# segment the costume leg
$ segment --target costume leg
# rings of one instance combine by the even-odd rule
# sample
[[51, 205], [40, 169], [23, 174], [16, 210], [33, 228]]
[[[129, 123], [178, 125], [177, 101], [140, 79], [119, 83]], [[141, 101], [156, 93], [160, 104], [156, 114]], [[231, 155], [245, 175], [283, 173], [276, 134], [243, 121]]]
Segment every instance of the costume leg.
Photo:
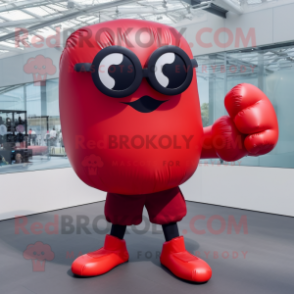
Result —
[[166, 242], [167, 241], [169, 241], [175, 238], [179, 237], [179, 233], [177, 223], [175, 222], [173, 223], [171, 223], [162, 225], [163, 230]]
[[177, 222], [181, 220], [187, 214], [186, 204], [185, 200], [179, 188], [180, 187], [176, 187], [171, 189], [150, 194], [147, 195], [145, 205], [148, 212], [150, 221], [157, 224], [164, 225]]
[[126, 230], [126, 226], [124, 225], [112, 225], [111, 231], [110, 235], [115, 237], [119, 239], [123, 239], [124, 237], [124, 235]]
[[145, 200], [146, 195], [135, 195], [131, 196], [112, 193], [108, 193], [107, 195], [104, 212], [105, 214], [106, 220], [114, 225], [126, 226], [133, 225], [139, 225], [142, 221], [142, 216]]
[[116, 266], [129, 260], [129, 255], [126, 246], [125, 240], [123, 240], [127, 225], [138, 224], [142, 222], [142, 213], [146, 196], [135, 195], [137, 196], [130, 196], [108, 193], [107, 196], [105, 206], [105, 214], [107, 221], [111, 222], [112, 224], [110, 235], [106, 235], [104, 246], [98, 250], [79, 257], [72, 263], [72, 272], [77, 275], [84, 276], [94, 276], [103, 274], [109, 271]]
[[189, 253], [185, 248], [184, 240], [183, 236], [179, 236], [177, 222], [181, 220], [186, 214], [186, 204], [180, 189], [177, 187], [172, 189], [148, 195], [146, 199], [146, 206], [151, 222], [162, 225], [166, 241], [163, 245], [162, 252], [160, 258], [161, 263], [171, 271], [176, 276], [183, 279], [195, 282], [205, 282], [209, 280], [212, 274], [211, 269], [207, 263], [199, 258]]

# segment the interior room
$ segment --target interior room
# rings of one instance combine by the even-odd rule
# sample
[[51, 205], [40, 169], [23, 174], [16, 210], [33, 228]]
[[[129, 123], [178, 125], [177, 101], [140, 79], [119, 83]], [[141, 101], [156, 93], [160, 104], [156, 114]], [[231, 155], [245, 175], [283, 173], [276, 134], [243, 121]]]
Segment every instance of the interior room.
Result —
[[294, 160], [294, 39], [292, 29], [294, 25], [294, 0], [21, 0], [0, 0], [0, 181], [1, 185], [0, 226], [0, 293], [10, 294], [83, 293], [190, 293], [194, 291], [204, 293], [293, 293], [294, 251], [294, 200], [293, 196]]

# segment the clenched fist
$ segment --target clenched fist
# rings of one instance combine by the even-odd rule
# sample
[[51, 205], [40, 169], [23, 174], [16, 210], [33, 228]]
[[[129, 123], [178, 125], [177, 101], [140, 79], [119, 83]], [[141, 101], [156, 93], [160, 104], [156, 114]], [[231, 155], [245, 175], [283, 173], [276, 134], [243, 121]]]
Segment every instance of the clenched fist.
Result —
[[204, 128], [204, 140], [201, 158], [214, 158], [218, 157], [226, 161], [235, 161], [247, 155], [252, 156], [257, 156], [265, 154], [271, 151], [275, 146], [278, 140], [278, 123], [275, 111], [271, 103], [264, 93], [256, 87], [250, 84], [243, 83], [236, 86], [226, 95], [224, 103], [229, 115], [219, 118], [212, 126]]

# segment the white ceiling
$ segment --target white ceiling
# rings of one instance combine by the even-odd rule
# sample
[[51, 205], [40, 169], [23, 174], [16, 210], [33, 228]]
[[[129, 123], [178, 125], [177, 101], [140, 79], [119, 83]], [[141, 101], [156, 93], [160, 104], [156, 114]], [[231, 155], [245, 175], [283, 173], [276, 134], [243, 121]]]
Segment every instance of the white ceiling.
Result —
[[56, 33], [55, 28], [61, 26], [62, 30], [73, 29], [77, 29], [84, 26], [109, 20], [121, 18], [127, 18], [142, 19], [161, 22], [168, 24], [174, 24], [179, 22], [184, 19], [193, 19], [193, 15], [200, 9], [207, 7], [207, 3], [201, 4], [193, 7], [184, 1], [176, 0], [146, 0], [140, 1], [128, 0], [71, 0], [67, 1], [57, 0], [2, 0], [0, 3], [0, 55], [11, 52], [18, 52], [27, 50], [22, 44], [18, 47], [15, 46], [15, 31], [19, 28], [23, 28], [29, 31], [28, 39], [30, 44], [33, 42], [32, 37], [38, 34], [45, 38]]
[[22, 54], [32, 48], [27, 48], [21, 44], [18, 48], [15, 43], [15, 31], [19, 28], [24, 28], [29, 32], [27, 40], [29, 45], [40, 40], [36, 38], [32, 40], [33, 36], [40, 35], [45, 38], [56, 34], [56, 27], [61, 27], [62, 31], [70, 29], [72, 31], [84, 26], [109, 20], [121, 18], [126, 18], [150, 20], [172, 25], [176, 25], [184, 21], [192, 21], [200, 13], [202, 9], [210, 7], [211, 4], [225, 3], [233, 6], [239, 8], [246, 5], [264, 2], [268, 2], [273, 0], [200, 0], [200, 4], [195, 0], [108, 0], [5, 0], [0, 0], [0, 58], [17, 54]]

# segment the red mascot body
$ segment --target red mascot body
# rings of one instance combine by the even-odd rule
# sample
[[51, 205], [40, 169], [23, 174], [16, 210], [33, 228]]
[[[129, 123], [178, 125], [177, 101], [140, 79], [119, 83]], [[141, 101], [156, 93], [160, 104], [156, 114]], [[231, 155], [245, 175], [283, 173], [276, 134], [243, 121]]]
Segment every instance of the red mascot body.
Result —
[[196, 282], [204, 282], [210, 279], [212, 272], [207, 263], [186, 251], [183, 237], [179, 235], [177, 224], [186, 214], [186, 204], [178, 186], [188, 180], [196, 170], [200, 158], [220, 158], [227, 161], [235, 161], [247, 155], [256, 156], [267, 153], [273, 149], [278, 139], [278, 124], [274, 109], [267, 97], [257, 88], [249, 84], [240, 84], [233, 88], [225, 98], [225, 106], [229, 115], [219, 118], [212, 126], [203, 129], [202, 124], [195, 69], [197, 65], [186, 40], [173, 28], [156, 23], [136, 20], [116, 20], [82, 28], [72, 34], [68, 39], [60, 61], [60, 109], [64, 143], [71, 163], [76, 173], [83, 182], [95, 188], [108, 192], [105, 207], [106, 219], [112, 223], [111, 233], [106, 236], [104, 247], [100, 249], [77, 258], [72, 265], [73, 273], [83, 276], [100, 275], [127, 261], [129, 257], [123, 236], [127, 225], [138, 225], [142, 220], [142, 209], [146, 207], [151, 222], [162, 225], [166, 241], [163, 245], [160, 261], [177, 276], [183, 279]]

